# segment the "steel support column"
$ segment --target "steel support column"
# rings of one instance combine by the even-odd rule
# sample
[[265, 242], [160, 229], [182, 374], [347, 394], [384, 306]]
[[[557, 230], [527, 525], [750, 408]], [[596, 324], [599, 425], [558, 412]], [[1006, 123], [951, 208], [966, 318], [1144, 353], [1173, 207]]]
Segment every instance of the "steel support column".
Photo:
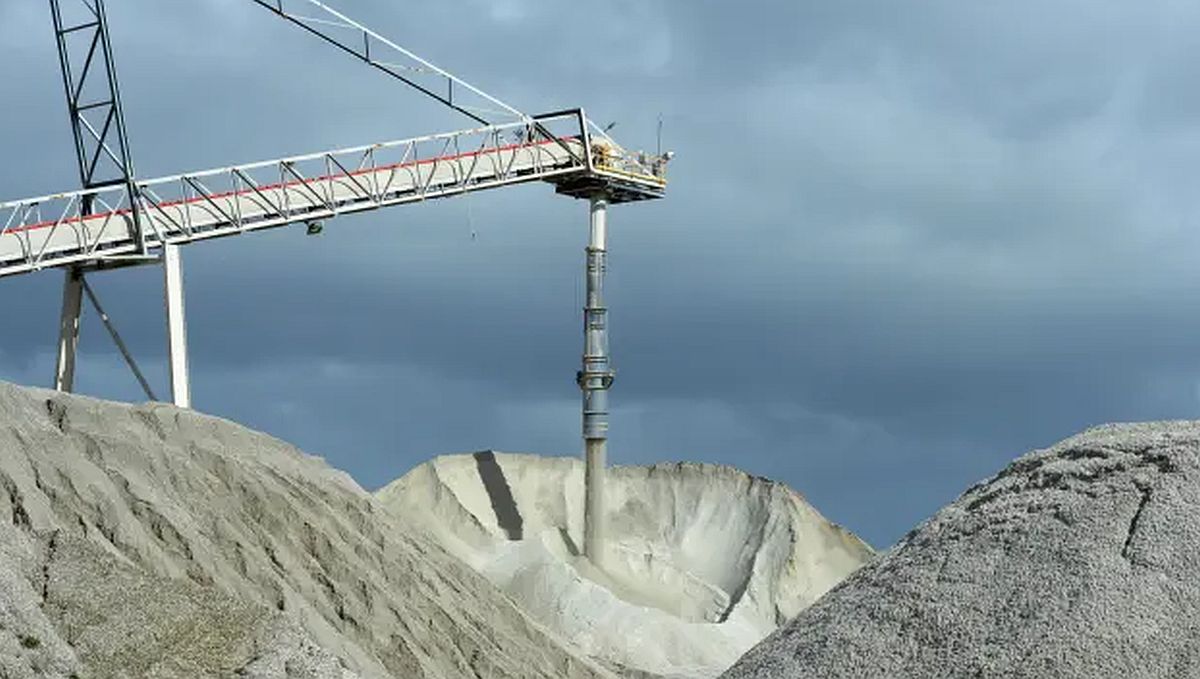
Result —
[[178, 244], [166, 243], [163, 248], [164, 287], [167, 327], [168, 353], [172, 401], [177, 407], [186, 408], [191, 407], [188, 367], [186, 328], [182, 268]]
[[76, 267], [66, 268], [65, 272], [54, 385], [55, 390], [68, 393], [73, 391], [79, 335], [83, 286], [83, 272]]
[[[84, 190], [120, 185], [125, 187], [128, 197], [130, 236], [144, 255], [147, 247], [141, 229], [141, 207], [136, 186], [103, 0], [49, 0], [81, 184]], [[73, 390], [84, 274], [82, 268], [70, 267], [66, 274], [54, 386], [57, 391], [69, 392]], [[94, 195], [86, 195], [80, 199], [80, 218], [93, 214]]]
[[603, 299], [603, 286], [606, 263], [606, 215], [608, 200], [604, 195], [592, 197], [590, 204], [590, 236], [586, 254], [586, 304], [584, 310], [584, 340], [583, 368], [577, 375], [577, 381], [582, 391], [582, 426], [586, 457], [585, 480], [584, 555], [596, 565], [601, 567], [603, 559], [603, 545], [606, 538], [604, 490], [608, 420], [607, 391], [611, 386], [614, 374], [609, 364], [606, 310]]

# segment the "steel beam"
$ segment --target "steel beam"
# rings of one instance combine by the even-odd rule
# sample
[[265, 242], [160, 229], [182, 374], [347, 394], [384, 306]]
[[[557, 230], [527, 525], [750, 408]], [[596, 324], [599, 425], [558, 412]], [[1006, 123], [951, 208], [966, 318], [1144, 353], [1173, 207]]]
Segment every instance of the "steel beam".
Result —
[[85, 278], [81, 277], [82, 287], [94, 310], [109, 333], [112, 340], [136, 378], [148, 399], [153, 402], [158, 400], [154, 393], [152, 388], [122, 338], [111, 319], [102, 306], [97, 296]]
[[602, 566], [604, 543], [606, 539], [604, 489], [608, 424], [607, 390], [611, 387], [614, 375], [609, 363], [607, 325], [603, 294], [603, 286], [606, 264], [607, 197], [601, 194], [592, 197], [590, 204], [590, 235], [586, 255], [586, 304], [584, 310], [584, 340], [583, 369], [577, 373], [577, 382], [582, 391], [582, 431], [585, 444], [585, 483], [584, 554], [595, 566]]
[[163, 249], [164, 282], [169, 364], [172, 401], [177, 407], [190, 408], [191, 404], [188, 368], [187, 346], [182, 267], [178, 244], [165, 243]]
[[79, 335], [83, 286], [83, 273], [80, 269], [73, 267], [65, 269], [62, 305], [60, 320], [54, 388], [57, 391], [69, 393], [73, 391]]
[[330, 44], [483, 125], [491, 124], [485, 116], [496, 115], [529, 121], [529, 116], [448, 72], [318, 0], [251, 0], [257, 4], [318, 37]]
[[[141, 254], [146, 252], [133, 166], [105, 9], [104, 0], [49, 0], [60, 63], [60, 67], [72, 130], [81, 183], [85, 190], [117, 185], [123, 186], [130, 195], [128, 227], [131, 239], [137, 243]], [[91, 214], [91, 204], [85, 206], [85, 213]]]

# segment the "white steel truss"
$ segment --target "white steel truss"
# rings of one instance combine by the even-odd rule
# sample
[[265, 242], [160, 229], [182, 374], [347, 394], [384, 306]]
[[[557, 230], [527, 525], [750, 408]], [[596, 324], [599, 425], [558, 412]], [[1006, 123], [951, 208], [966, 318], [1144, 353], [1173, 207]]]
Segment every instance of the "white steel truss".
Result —
[[[641, 175], [594, 161], [607, 159], [608, 150], [593, 155], [583, 112], [576, 109], [524, 121], [135, 182], [135, 194], [147, 249], [156, 249], [167, 243], [180, 244], [300, 222], [310, 222], [344, 214], [537, 180], [565, 185], [589, 178], [624, 182], [652, 194], [660, 194], [666, 180], [649, 173]], [[115, 264], [144, 258], [132, 228], [132, 205], [128, 186], [120, 185], [0, 203], [0, 276], [78, 264]], [[88, 215], [82, 207], [90, 201], [94, 212]]]

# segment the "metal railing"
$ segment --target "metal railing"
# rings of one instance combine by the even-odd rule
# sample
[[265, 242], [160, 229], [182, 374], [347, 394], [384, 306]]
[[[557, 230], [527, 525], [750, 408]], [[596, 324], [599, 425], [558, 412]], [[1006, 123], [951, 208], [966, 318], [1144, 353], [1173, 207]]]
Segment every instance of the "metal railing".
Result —
[[[141, 256], [134, 238], [132, 219], [134, 201], [139, 207], [146, 246], [152, 248], [167, 242], [187, 242], [382, 207], [590, 170], [582, 111], [572, 111], [516, 122], [136, 182], [133, 197], [128, 186], [120, 185], [0, 203], [0, 276], [93, 260], [115, 260]], [[91, 202], [94, 214], [84, 214], [83, 203]]]

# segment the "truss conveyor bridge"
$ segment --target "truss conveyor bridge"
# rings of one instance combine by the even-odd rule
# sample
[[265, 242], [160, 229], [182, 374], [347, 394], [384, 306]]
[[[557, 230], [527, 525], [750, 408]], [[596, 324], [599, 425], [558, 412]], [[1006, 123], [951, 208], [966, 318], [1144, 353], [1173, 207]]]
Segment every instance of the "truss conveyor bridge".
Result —
[[583, 111], [575, 110], [534, 117], [523, 121], [155, 179], [103, 187], [0, 203], [0, 277], [49, 268], [76, 266], [98, 267], [143, 261], [147, 250], [301, 222], [311, 223], [345, 214], [538, 180], [554, 183], [561, 193], [588, 198], [597, 188], [608, 193], [610, 202], [658, 197], [666, 186], [661, 177], [607, 164], [607, 144], [593, 141]]

